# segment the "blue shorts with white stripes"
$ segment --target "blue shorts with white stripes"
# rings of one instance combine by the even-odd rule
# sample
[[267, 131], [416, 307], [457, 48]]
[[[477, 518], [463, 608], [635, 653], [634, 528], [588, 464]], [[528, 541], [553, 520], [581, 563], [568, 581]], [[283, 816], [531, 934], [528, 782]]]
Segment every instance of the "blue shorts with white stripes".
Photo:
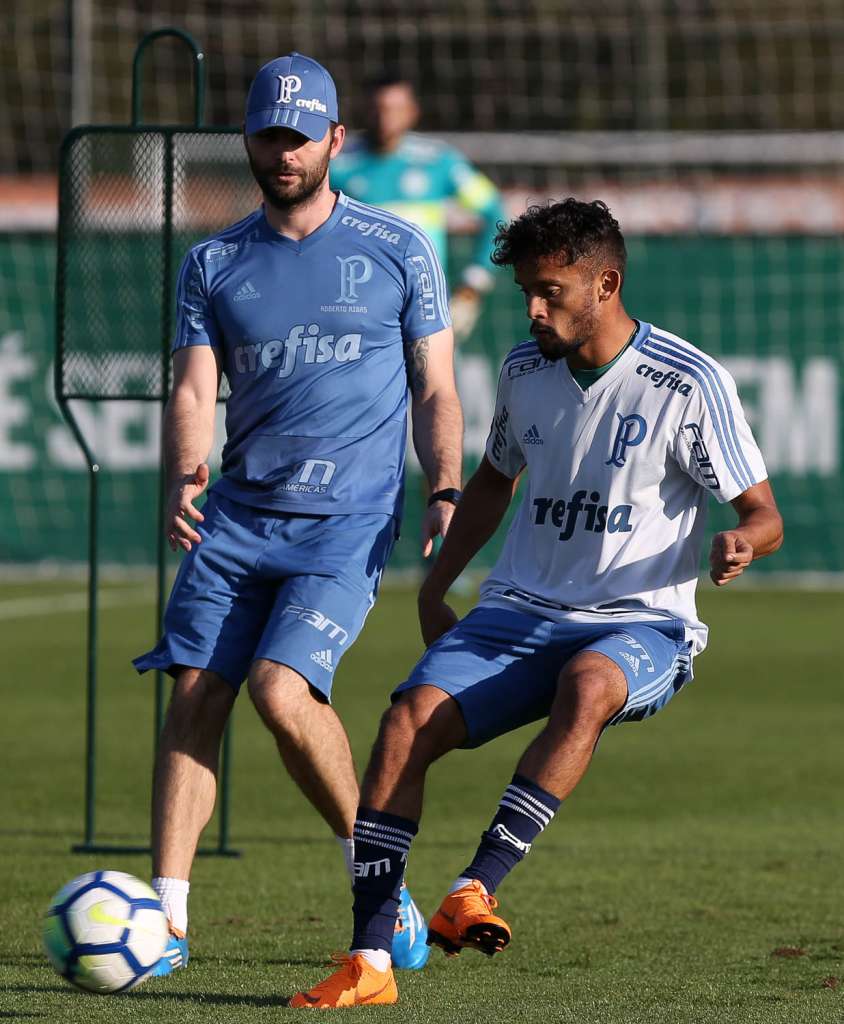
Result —
[[641, 720], [658, 712], [691, 677], [691, 646], [685, 639], [684, 623], [674, 618], [635, 622], [558, 622], [521, 610], [479, 605], [426, 651], [407, 679], [393, 693], [394, 701], [405, 691], [421, 685], [433, 685], [453, 696], [460, 706], [467, 728], [466, 747], [477, 747], [502, 734], [549, 715], [561, 670], [572, 657], [584, 651], [597, 651], [614, 661], [625, 674], [628, 690], [627, 702], [607, 724]]

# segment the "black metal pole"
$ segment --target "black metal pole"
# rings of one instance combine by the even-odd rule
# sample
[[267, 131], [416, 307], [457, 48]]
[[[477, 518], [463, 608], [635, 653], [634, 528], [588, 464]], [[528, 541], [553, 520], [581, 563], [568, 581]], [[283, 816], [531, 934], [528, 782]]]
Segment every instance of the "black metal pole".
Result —
[[[162, 272], [160, 302], [161, 313], [160, 362], [162, 404], [166, 401], [169, 393], [170, 343], [173, 314], [172, 278], [173, 220], [174, 142], [172, 133], [164, 132], [161, 136], [164, 148], [163, 157], [163, 181], [164, 195], [162, 237]], [[163, 442], [164, 437], [162, 428], [162, 446], [160, 463], [158, 496], [157, 567], [157, 634], [162, 633], [166, 596], [166, 545], [164, 532], [167, 495], [167, 486]], [[154, 749], [157, 755], [160, 735], [164, 719], [164, 677], [160, 668], [155, 675]]]
[[219, 816], [218, 853], [222, 855], [238, 855], [229, 849], [230, 792], [230, 773], [232, 722], [231, 717], [223, 735], [222, 754], [222, 771]]
[[84, 834], [83, 843], [73, 846], [74, 851], [85, 851], [93, 844], [96, 827], [96, 816], [97, 704], [98, 678], [97, 650], [98, 630], [98, 493], [99, 467], [67, 402], [60, 398], [58, 403], [61, 411], [88, 463], [89, 477], [88, 581], [87, 657], [86, 662], [86, 744], [85, 763]]

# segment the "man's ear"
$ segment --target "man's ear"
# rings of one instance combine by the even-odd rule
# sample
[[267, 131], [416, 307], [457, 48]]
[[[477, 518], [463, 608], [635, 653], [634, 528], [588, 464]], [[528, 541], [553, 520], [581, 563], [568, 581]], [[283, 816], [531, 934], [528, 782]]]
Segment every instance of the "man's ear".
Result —
[[346, 132], [345, 126], [341, 124], [337, 124], [334, 129], [334, 133], [329, 153], [330, 160], [339, 154], [344, 144]]
[[601, 272], [598, 297], [600, 301], [605, 301], [620, 293], [622, 281], [622, 274], [616, 269], [606, 269]]

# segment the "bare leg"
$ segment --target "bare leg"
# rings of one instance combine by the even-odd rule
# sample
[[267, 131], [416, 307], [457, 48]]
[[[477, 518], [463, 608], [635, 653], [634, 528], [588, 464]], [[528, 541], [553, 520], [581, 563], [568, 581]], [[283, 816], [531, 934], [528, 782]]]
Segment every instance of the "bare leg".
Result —
[[490, 914], [494, 907], [484, 894], [494, 893], [508, 873], [523, 859], [542, 830], [550, 823], [562, 799], [573, 790], [587, 769], [598, 737], [607, 720], [623, 706], [627, 693], [625, 676], [611, 660], [594, 652], [585, 652], [573, 658], [561, 672], [547, 723], [525, 752], [517, 765], [517, 774], [506, 790], [469, 866], [459, 875], [457, 894], [448, 896], [429, 926], [436, 942], [452, 953], [461, 945], [474, 945], [491, 955], [510, 942], [510, 928], [502, 919]]
[[612, 660], [597, 652], [586, 651], [572, 659], [561, 673], [555, 698], [548, 721], [543, 729], [528, 747], [518, 763], [517, 772], [533, 781], [559, 799], [564, 799], [575, 788], [589, 765], [596, 743], [607, 720], [623, 706], [627, 696], [627, 686], [624, 674]]
[[188, 879], [199, 838], [213, 811], [216, 793], [216, 781], [221, 737], [235, 700], [235, 692], [221, 677], [209, 671], [185, 667], [177, 676], [163, 730], [155, 767], [152, 819], [153, 875]]
[[261, 718], [274, 737], [283, 762], [291, 777], [337, 836], [351, 837], [358, 801], [358, 784], [347, 735], [335, 711], [302, 676], [287, 666], [265, 659], [258, 659], [253, 663], [248, 680], [249, 693]]
[[415, 821], [421, 817], [425, 776], [428, 768], [435, 760], [463, 743], [466, 737], [465, 724], [457, 702], [442, 690], [430, 685], [423, 685], [405, 692], [400, 699], [385, 712], [364, 778], [361, 797], [361, 804], [372, 809], [384, 811]]

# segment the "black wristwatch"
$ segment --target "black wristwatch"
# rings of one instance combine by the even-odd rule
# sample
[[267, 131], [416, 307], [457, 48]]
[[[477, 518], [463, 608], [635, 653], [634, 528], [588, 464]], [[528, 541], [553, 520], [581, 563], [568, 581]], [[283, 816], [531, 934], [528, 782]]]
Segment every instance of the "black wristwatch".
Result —
[[445, 488], [431, 494], [427, 502], [427, 506], [430, 507], [435, 503], [439, 501], [446, 501], [456, 506], [459, 502], [463, 492], [457, 488]]

